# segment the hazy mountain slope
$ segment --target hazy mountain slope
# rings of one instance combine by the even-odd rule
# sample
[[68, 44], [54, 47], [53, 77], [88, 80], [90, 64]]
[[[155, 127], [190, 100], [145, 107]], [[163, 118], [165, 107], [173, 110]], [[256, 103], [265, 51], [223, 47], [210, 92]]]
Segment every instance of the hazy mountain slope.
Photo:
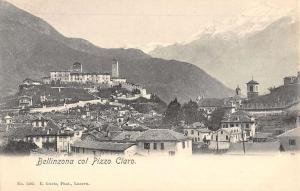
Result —
[[110, 71], [112, 59], [116, 58], [120, 60], [120, 73], [130, 81], [144, 85], [152, 92], [158, 94], [164, 101], [168, 101], [176, 96], [182, 101], [197, 97], [200, 93], [208, 96], [217, 97], [223, 97], [232, 94], [232, 91], [197, 67], [187, 63], [153, 58], [139, 50], [133, 49], [106, 49], [97, 47], [85, 40], [79, 39], [66, 38], [59, 33], [52, 27], [42, 20], [23, 11], [6, 2], [0, 1], [0, 91], [1, 95], [6, 95], [16, 90], [17, 86], [24, 78], [29, 77], [36, 79], [44, 75], [48, 75], [49, 70], [56, 70], [69, 69], [72, 63], [76, 61], [83, 63], [85, 71]]
[[299, 23], [289, 17], [281, 17], [260, 30], [248, 31], [245, 35], [241, 35], [234, 31], [229, 31], [220, 33], [208, 32], [204, 32], [191, 42], [183, 44], [176, 44], [165, 47], [159, 47], [150, 52], [150, 55], [161, 58], [168, 59], [174, 59], [192, 63], [203, 69], [223, 82], [230, 87], [236, 87], [237, 84], [243, 84], [249, 80], [253, 74], [256, 80], [262, 83], [260, 87], [264, 90], [271, 86], [282, 84], [282, 77], [292, 74], [295, 75], [299, 64], [298, 60], [299, 56], [299, 29]]

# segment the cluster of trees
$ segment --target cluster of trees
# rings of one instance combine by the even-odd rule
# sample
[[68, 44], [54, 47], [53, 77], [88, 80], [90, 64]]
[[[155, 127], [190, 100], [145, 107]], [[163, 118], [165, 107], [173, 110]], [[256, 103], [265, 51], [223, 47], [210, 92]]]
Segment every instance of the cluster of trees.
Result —
[[206, 113], [202, 110], [200, 110], [198, 104], [194, 101], [190, 100], [190, 101], [181, 105], [176, 98], [170, 102], [164, 114], [163, 122], [166, 124], [175, 125], [175, 126], [179, 125], [181, 121], [183, 121], [187, 124], [191, 124], [195, 122], [201, 122], [210, 129], [215, 130], [219, 129], [220, 123], [226, 113], [226, 109], [220, 108], [215, 110], [212, 114], [210, 119], [207, 118]]
[[179, 125], [180, 121], [184, 121], [188, 124], [191, 124], [195, 122], [200, 122], [207, 123], [207, 119], [204, 112], [198, 109], [198, 104], [195, 102], [191, 100], [188, 102], [182, 105], [178, 102], [176, 98], [170, 102], [165, 112], [164, 119], [164, 123], [175, 125]]
[[31, 150], [36, 149], [37, 147], [34, 143], [30, 143], [22, 141], [9, 141], [7, 145], [3, 148], [2, 152], [6, 154], [13, 155], [29, 155]]

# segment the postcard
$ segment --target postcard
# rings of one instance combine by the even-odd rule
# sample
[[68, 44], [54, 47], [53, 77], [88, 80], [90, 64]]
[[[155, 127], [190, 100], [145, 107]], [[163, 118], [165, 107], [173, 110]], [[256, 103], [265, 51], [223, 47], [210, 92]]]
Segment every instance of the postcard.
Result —
[[300, 154], [300, 99], [299, 2], [295, 0], [208, 0], [113, 0], [0, 0], [0, 191], [18, 190], [22, 191], [61, 190], [66, 191], [123, 190], [220, 191], [265, 191], [300, 190]]

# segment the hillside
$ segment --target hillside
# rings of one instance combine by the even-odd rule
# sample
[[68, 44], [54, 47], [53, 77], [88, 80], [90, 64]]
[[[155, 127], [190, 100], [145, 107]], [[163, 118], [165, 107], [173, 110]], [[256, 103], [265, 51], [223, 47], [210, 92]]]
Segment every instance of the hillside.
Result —
[[17, 84], [27, 77], [37, 79], [48, 74], [49, 71], [56, 70], [69, 69], [72, 63], [78, 61], [82, 63], [85, 71], [103, 71], [107, 72], [111, 70], [111, 63], [113, 58], [117, 58], [120, 63], [120, 74], [131, 82], [143, 85], [153, 93], [157, 94], [162, 99], [167, 102], [176, 96], [181, 101], [185, 101], [196, 98], [200, 93], [210, 97], [223, 97], [233, 94], [232, 90], [228, 88], [199, 68], [191, 64], [172, 60], [172, 61], [154, 58], [136, 49], [106, 49], [98, 47], [87, 41], [82, 39], [66, 38], [43, 20], [19, 9], [8, 3], [0, 0], [0, 84], [0, 92], [2, 96], [14, 93], [17, 88]]
[[300, 84], [292, 84], [294, 85], [280, 86], [272, 90], [270, 93], [263, 95], [257, 97], [248, 101], [247, 102], [247, 103], [260, 104], [268, 104], [272, 105], [279, 104], [285, 104], [292, 103], [298, 100], [299, 102], [300, 98]]
[[[239, 35], [244, 31], [225, 31], [218, 33], [211, 31], [204, 31], [198, 35], [195, 39], [187, 43], [179, 43], [163, 47], [158, 47], [149, 53], [153, 56], [166, 59], [174, 59], [191, 63], [203, 69], [223, 82], [229, 87], [234, 88], [239, 84], [245, 88], [245, 84], [252, 76], [261, 83], [261, 90], [265, 93], [270, 86], [281, 84], [281, 80], [284, 76], [294, 74], [299, 68], [299, 22], [291, 16], [283, 16], [264, 26], [261, 30], [249, 31], [243, 35]], [[255, 24], [252, 23], [246, 26], [252, 26]], [[268, 17], [268, 15], [264, 15], [263, 18]]]

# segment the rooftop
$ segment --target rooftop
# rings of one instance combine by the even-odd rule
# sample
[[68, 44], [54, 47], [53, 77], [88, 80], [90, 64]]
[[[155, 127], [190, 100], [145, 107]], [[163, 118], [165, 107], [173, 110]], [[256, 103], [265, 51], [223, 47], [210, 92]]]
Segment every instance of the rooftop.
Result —
[[260, 84], [258, 82], [252, 79], [252, 80], [247, 83], [248, 84]]
[[177, 141], [186, 140], [189, 138], [182, 134], [168, 129], [153, 129], [145, 131], [142, 135], [137, 138], [137, 141]]
[[222, 121], [220, 122], [254, 122], [250, 115], [247, 112], [243, 111], [239, 110], [241, 111], [238, 111], [234, 113], [228, 115], [224, 117]]
[[136, 141], [136, 140], [142, 133], [143, 132], [135, 131], [125, 131], [121, 133], [112, 139], [112, 141]]
[[221, 99], [213, 98], [203, 98], [198, 101], [198, 105], [201, 107], [221, 107], [223, 105], [223, 101]]
[[278, 135], [279, 139], [281, 137], [299, 137], [300, 135], [300, 127], [299, 127], [289, 130], [282, 134]]
[[123, 151], [136, 144], [130, 143], [123, 143], [105, 142], [101, 142], [86, 140], [79, 140], [81, 141], [77, 141], [71, 146], [75, 147], [86, 148], [99, 150], [106, 151], [116, 151], [120, 152]]

